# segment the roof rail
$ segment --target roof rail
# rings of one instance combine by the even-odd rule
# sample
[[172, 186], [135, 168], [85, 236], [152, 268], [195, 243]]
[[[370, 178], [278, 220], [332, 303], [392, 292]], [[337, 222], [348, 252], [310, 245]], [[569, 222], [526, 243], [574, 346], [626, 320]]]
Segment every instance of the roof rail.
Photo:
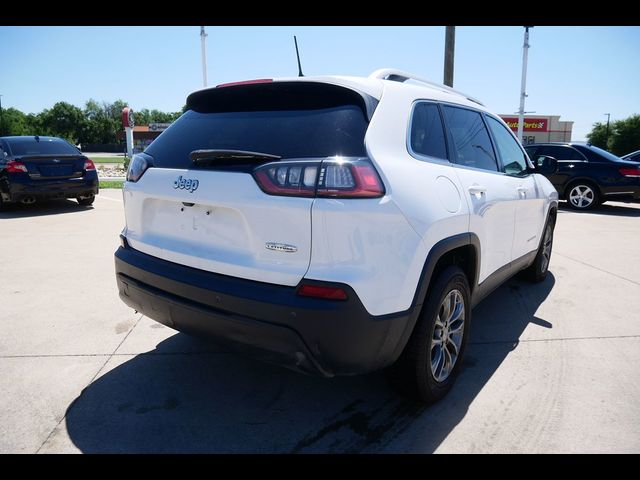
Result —
[[484, 104], [477, 99], [445, 85], [420, 77], [405, 71], [389, 68], [385, 68], [374, 71], [370, 74], [368, 78], [404, 82], [407, 80], [413, 80], [436, 88], [446, 92], [465, 97], [467, 99], [484, 107]]

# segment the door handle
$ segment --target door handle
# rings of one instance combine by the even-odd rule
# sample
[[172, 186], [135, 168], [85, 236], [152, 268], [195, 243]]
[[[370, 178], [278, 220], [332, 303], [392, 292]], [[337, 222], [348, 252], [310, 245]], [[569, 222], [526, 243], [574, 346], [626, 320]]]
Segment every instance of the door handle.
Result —
[[484, 194], [486, 194], [487, 188], [483, 186], [477, 185], [473, 185], [468, 188], [469, 193], [476, 196], [476, 197], [480, 197]]
[[525, 187], [520, 186], [516, 188], [517, 191], [521, 196], [526, 197], [527, 192], [527, 188]]

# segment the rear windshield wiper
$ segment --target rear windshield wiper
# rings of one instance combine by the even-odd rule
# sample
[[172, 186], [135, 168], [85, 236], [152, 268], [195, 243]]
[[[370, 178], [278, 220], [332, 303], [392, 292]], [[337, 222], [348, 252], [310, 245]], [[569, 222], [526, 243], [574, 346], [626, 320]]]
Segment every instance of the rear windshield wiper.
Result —
[[254, 164], [280, 160], [281, 156], [266, 153], [237, 150], [215, 149], [204, 149], [200, 150], [195, 150], [190, 153], [190, 158], [193, 164], [199, 166], [214, 166], [233, 165]]

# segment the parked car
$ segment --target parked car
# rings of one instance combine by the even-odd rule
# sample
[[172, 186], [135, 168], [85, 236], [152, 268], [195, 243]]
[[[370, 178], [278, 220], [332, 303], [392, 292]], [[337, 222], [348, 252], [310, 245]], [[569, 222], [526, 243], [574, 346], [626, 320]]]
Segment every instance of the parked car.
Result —
[[538, 158], [547, 157], [554, 157], [558, 162], [558, 169], [546, 175], [558, 192], [561, 198], [565, 199], [570, 207], [577, 210], [589, 210], [608, 200], [627, 200], [640, 198], [640, 166], [636, 163], [624, 160], [604, 150], [589, 144], [570, 142], [566, 143], [543, 143], [526, 145], [525, 149], [532, 160], [536, 162]]
[[451, 387], [462, 362], [474, 305], [511, 276], [524, 269], [534, 282], [545, 279], [551, 254], [558, 196], [550, 181], [537, 173], [514, 135], [500, 118], [469, 96], [404, 72], [384, 68], [367, 77], [309, 77], [241, 82], [193, 92], [187, 99], [188, 110], [142, 153], [132, 157], [123, 191], [126, 223], [115, 258], [118, 292], [124, 303], [161, 323], [181, 331], [202, 335], [295, 370], [326, 376], [359, 374], [390, 366], [390, 379], [425, 402], [440, 400]]
[[631, 161], [640, 163], [640, 150], [634, 152], [632, 152], [621, 157], [621, 159], [627, 161]]
[[52, 198], [75, 198], [80, 205], [91, 205], [99, 190], [97, 173], [94, 163], [75, 147], [63, 139], [55, 137], [39, 136], [0, 136], [0, 208], [11, 203], [33, 204], [39, 199]]

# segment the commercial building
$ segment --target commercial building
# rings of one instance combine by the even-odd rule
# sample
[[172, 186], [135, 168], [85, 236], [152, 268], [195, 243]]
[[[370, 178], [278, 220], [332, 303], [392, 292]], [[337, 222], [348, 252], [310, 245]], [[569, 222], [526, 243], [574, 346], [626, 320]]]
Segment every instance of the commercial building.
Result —
[[[148, 125], [137, 125], [133, 127], [133, 148], [135, 154], [141, 152], [171, 124], [169, 123], [151, 123]], [[123, 141], [125, 140], [125, 135], [124, 131], [118, 131], [118, 140]]]
[[[560, 115], [524, 115], [523, 145], [540, 142], [567, 142], [571, 141], [573, 121], [560, 121]], [[501, 114], [500, 117], [504, 120], [514, 133], [517, 133], [518, 127], [518, 117], [513, 115], [505, 115]]]

